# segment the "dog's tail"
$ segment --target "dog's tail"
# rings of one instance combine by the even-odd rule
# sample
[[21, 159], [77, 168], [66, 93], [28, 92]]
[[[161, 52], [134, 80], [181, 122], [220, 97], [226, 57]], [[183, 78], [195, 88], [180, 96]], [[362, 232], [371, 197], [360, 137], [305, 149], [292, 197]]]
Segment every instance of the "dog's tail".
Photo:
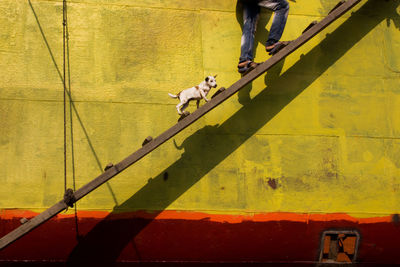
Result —
[[169, 93], [167, 94], [172, 98], [178, 98], [179, 96], [180, 95], [176, 95]]

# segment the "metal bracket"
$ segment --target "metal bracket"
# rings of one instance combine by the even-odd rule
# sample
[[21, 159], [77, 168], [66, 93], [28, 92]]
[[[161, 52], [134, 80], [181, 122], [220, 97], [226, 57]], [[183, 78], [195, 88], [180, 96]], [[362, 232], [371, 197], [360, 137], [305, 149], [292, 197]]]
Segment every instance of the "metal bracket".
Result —
[[190, 112], [188, 111], [184, 111], [183, 113], [178, 120], [178, 122], [182, 120], [190, 115]]
[[114, 166], [113, 163], [108, 163], [104, 169], [104, 171], [106, 171]]
[[224, 87], [222, 87], [216, 91], [212, 96], [211, 99], [212, 99], [218, 95], [222, 92], [226, 90], [226, 88]]
[[318, 23], [318, 21], [314, 21], [310, 23], [310, 25], [306, 27], [306, 29], [301, 33], [304, 34], [306, 32]]
[[145, 137], [147, 138], [143, 141], [142, 146], [142, 147], [151, 142], [153, 139], [151, 136], [147, 136], [149, 137]]
[[69, 188], [69, 189], [66, 190], [64, 196], [63, 200], [66, 205], [72, 208], [74, 203], [76, 202], [76, 201], [73, 190]]
[[327, 14], [330, 14], [339, 7], [347, 1], [341, 0], [343, 1], [341, 1]]

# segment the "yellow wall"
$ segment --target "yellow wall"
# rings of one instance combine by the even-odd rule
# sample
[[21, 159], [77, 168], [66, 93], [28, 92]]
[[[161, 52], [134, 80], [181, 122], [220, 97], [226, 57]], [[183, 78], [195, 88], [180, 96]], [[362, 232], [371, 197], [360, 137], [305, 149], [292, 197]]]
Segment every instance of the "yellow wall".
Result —
[[[129, 169], [79, 202], [78, 210], [111, 210], [117, 205], [119, 210], [179, 210], [226, 214], [269, 212], [329, 213], [344, 212], [360, 217], [381, 216], [400, 212], [400, 1], [365, 0], [351, 13], [347, 14], [314, 39], [235, 96]], [[75, 177], [77, 189], [97, 176], [108, 162], [118, 162], [139, 148], [144, 138], [149, 135], [156, 136], [173, 125], [178, 118], [175, 108], [177, 101], [166, 95], [197, 84], [206, 76], [218, 74], [218, 85], [227, 87], [240, 78], [236, 70], [240, 49], [241, 21], [235, 0], [142, 0], [68, 0], [70, 77], [73, 105], [67, 104], [68, 175], [67, 182], [70, 188]], [[63, 87], [61, 77], [63, 71], [62, 14], [62, 0], [1, 0], [0, 5], [0, 150], [0, 208], [43, 210], [61, 199], [64, 191], [63, 151]], [[284, 40], [296, 39], [312, 20], [321, 20], [338, 0], [299, 0], [292, 2]], [[268, 59], [263, 47], [271, 22], [271, 13], [263, 10], [257, 34], [256, 62]], [[268, 186], [270, 179], [276, 179], [277, 189]]]

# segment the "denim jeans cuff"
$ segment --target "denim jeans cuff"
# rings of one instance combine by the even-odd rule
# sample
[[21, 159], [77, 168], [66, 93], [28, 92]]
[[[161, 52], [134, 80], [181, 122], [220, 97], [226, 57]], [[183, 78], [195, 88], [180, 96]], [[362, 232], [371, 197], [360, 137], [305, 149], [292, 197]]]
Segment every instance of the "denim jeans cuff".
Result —
[[268, 41], [267, 39], [266, 46], [270, 46], [278, 42], [278, 41], [273, 39], [269, 39]]
[[249, 58], [245, 59], [239, 59], [239, 64], [247, 61], [253, 61], [253, 59]]

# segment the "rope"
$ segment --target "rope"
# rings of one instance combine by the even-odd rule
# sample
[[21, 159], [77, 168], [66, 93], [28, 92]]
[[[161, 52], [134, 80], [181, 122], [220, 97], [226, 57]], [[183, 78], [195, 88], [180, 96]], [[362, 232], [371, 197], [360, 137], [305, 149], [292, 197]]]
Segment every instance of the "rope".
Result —
[[67, 91], [66, 84], [66, 78], [65, 80], [66, 74], [66, 29], [67, 23], [66, 4], [66, 0], [63, 0], [63, 88], [64, 86], [63, 95], [63, 106], [64, 124], [63, 122], [64, 132], [64, 192], [68, 191], [67, 190], [67, 150], [66, 145], [67, 141], [66, 126], [66, 89]]
[[[76, 236], [77, 242], [80, 239], [79, 230], [77, 210], [77, 206], [73, 194], [76, 190], [75, 173], [74, 155], [73, 134], [72, 109], [71, 87], [70, 66], [69, 41], [68, 21], [67, 12], [67, 0], [63, 0], [63, 75], [64, 97], [64, 178], [65, 200], [66, 204], [74, 208]], [[70, 125], [71, 143], [71, 155], [72, 167], [73, 189], [67, 189], [67, 135], [67, 129], [66, 125], [67, 121], [66, 114], [66, 109], [67, 93], [69, 98]], [[66, 74], [68, 74], [68, 85], [67, 87], [66, 80]]]

